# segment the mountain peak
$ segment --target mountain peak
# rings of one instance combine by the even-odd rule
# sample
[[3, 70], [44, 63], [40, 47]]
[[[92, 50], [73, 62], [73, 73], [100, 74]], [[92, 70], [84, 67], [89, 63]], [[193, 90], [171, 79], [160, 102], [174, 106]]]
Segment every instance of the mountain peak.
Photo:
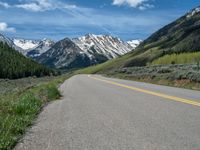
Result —
[[40, 42], [39, 40], [33, 40], [21, 39], [23, 38], [17, 39], [18, 38], [14, 39], [13, 40], [14, 44], [23, 49], [24, 50], [32, 49], [36, 47], [37, 47]]
[[193, 9], [187, 14], [187, 18], [189, 18], [199, 13], [200, 13], [200, 6], [198, 7], [197, 7]]
[[128, 41], [126, 42], [134, 48], [137, 48], [135, 47], [139, 46], [139, 44], [143, 41], [139, 39], [138, 40], [134, 40]]
[[36, 58], [40, 63], [53, 67], [60, 68], [67, 68], [67, 69], [84, 67], [92, 65], [101, 63], [113, 58], [115, 58], [122, 55], [127, 53], [134, 49], [132, 46], [118, 38], [110, 36], [111, 35], [103, 35], [87, 34], [84, 36], [72, 39], [66, 38], [60, 41], [59, 41], [51, 47], [48, 51]]
[[121, 55], [125, 54], [133, 49], [133, 47], [127, 43], [118, 38], [114, 37], [113, 37], [110, 35], [100, 35], [90, 34], [86, 34], [86, 35], [81, 37], [72, 39], [72, 41], [78, 45], [82, 51], [86, 53], [90, 58], [92, 54], [98, 53], [105, 56], [108, 60], [109, 59], [115, 58]]
[[13, 39], [13, 41], [14, 44], [22, 49], [20, 52], [24, 55], [32, 58], [36, 57], [47, 51], [54, 43], [55, 42], [49, 39], [45, 39], [47, 38], [40, 40], [33, 40], [18, 38], [20, 39], [17, 38]]

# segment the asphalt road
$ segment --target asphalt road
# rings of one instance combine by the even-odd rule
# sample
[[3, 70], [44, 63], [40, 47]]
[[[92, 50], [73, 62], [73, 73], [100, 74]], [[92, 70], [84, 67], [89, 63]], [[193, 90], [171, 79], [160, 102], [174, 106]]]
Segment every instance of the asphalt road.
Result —
[[63, 94], [63, 98], [48, 105], [41, 113], [35, 124], [27, 133], [24, 138], [15, 148], [17, 150], [200, 150], [200, 92], [196, 91], [176, 88], [149, 84], [116, 79], [112, 79], [99, 76], [78, 75], [73, 77], [68, 80], [60, 87]]

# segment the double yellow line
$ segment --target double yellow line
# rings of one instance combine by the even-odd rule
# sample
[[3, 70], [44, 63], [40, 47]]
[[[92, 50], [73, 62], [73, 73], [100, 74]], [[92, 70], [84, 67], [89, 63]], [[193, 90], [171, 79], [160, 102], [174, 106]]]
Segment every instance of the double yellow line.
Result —
[[170, 100], [183, 103], [195, 106], [199, 106], [200, 108], [200, 102], [195, 101], [187, 99], [181, 98], [174, 96], [172, 96], [160, 93], [147, 90], [139, 88], [138, 88], [131, 86], [126, 85], [111, 81], [103, 79], [97, 78], [98, 77], [93, 77], [89, 75], [88, 76], [88, 77], [96, 80], [104, 82], [110, 84], [125, 88], [136, 91], [144, 93], [151, 95], [152, 95], [164, 98]]

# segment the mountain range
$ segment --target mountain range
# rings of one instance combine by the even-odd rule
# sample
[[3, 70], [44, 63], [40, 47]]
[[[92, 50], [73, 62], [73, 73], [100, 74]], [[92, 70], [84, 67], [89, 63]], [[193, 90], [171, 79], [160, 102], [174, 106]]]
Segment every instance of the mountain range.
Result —
[[113, 59], [113, 61], [107, 62], [105, 67], [106, 69], [124, 67], [140, 66], [144, 66], [149, 64], [153, 61], [166, 55], [175, 54], [195, 52], [199, 51], [200, 47], [200, 7], [197, 7], [178, 19], [162, 28], [143, 41], [139, 40], [128, 41], [126, 42], [116, 37], [113, 37], [109, 35], [100, 35], [88, 34], [84, 36], [76, 38], [71, 39], [69, 38], [65, 38], [59, 41], [55, 42], [51, 40], [43, 39], [45, 40], [35, 40], [11, 39], [4, 36], [0, 34], [0, 41], [7, 44], [14, 49], [18, 51], [27, 57], [30, 57], [36, 61], [47, 66], [54, 68], [72, 69], [85, 67], [102, 63], [108, 60]]
[[2, 41], [25, 56], [32, 59], [41, 64], [54, 68], [72, 69], [76, 68], [80, 68], [89, 66], [99, 64], [111, 59], [116, 58], [130, 52], [138, 46], [141, 42], [141, 40], [135, 40], [126, 42], [116, 37], [113, 37], [109, 35], [100, 35], [88, 34], [84, 36], [72, 39], [66, 38], [56, 42], [52, 40], [48, 39], [36, 40], [32, 40], [19, 38], [15, 38], [11, 39], [1, 34], [0, 37], [0, 41]]
[[17, 50], [25, 56], [29, 57], [40, 63], [50, 67], [57, 68], [62, 68], [69, 69], [85, 67], [105, 62], [106, 61], [123, 55], [131, 51], [137, 47], [141, 42], [141, 40], [136, 40], [128, 42], [123, 41], [117, 37], [113, 37], [109, 35], [100, 35], [88, 34], [81, 37], [71, 39], [67, 38], [56, 42], [48, 39], [38, 40], [14, 39], [13, 38], [13, 43], [21, 49]]
[[72, 39], [66, 38], [56, 43], [47, 51], [40, 56], [35, 59], [37, 61], [42, 64], [52, 67], [57, 68], [71, 69], [85, 67], [105, 62], [106, 61], [123, 55], [133, 50], [134, 48], [126, 42], [123, 41], [118, 38], [107, 35], [98, 35], [88, 34], [88, 35], [81, 37]]

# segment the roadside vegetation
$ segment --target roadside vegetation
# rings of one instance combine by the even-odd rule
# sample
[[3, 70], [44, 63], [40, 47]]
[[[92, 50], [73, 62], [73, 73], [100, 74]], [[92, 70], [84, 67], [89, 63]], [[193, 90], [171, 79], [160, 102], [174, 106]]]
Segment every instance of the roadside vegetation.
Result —
[[184, 53], [178, 54], [166, 55], [155, 60], [150, 64], [153, 65], [159, 65], [174, 64], [186, 64], [193, 63], [197, 62], [196, 63], [200, 62], [200, 52], [196, 52], [194, 53]]
[[[21, 87], [16, 87], [19, 88], [15, 91], [11, 90], [1, 93], [0, 98], [0, 149], [3, 150], [11, 150], [16, 143], [22, 136], [25, 132], [27, 127], [31, 125], [39, 112], [40, 112], [43, 106], [47, 103], [54, 100], [58, 99], [61, 95], [58, 89], [58, 85], [71, 76], [71, 74], [67, 74], [62, 76], [51, 78], [51, 81], [46, 79], [45, 78], [43, 82], [42, 83], [40, 78], [38, 78], [39, 82], [36, 83], [38, 84], [25, 84], [27, 88]], [[11, 85], [10, 84], [11, 89], [13, 87], [13, 82], [15, 81], [10, 81]], [[24, 82], [25, 82], [26, 79], [20, 80]], [[15, 82], [19, 83], [19, 81]]]
[[198, 68], [197, 64], [177, 64], [173, 65], [159, 65], [155, 66], [137, 67], [133, 67], [120, 69], [110, 74], [107, 75], [120, 78], [133, 80], [137, 81], [146, 82], [164, 85], [170, 86], [174, 86], [178, 87], [191, 89], [200, 90], [200, 71]]
[[191, 89], [200, 90], [200, 72], [199, 67], [197, 63], [187, 64], [179, 64], [159, 65], [152, 66], [136, 67], [129, 67], [113, 68], [107, 69], [105, 71], [104, 65], [110, 64], [109, 65], [109, 66], [113, 66], [111, 64], [115, 61], [111, 62], [110, 60], [110, 62], [80, 70], [75, 73], [84, 74], [101, 74], [106, 76], [137, 81], [145, 82], [164, 85]]
[[0, 79], [0, 95], [2, 94], [11, 93], [11, 95], [14, 91], [15, 93], [17, 92], [21, 92], [26, 89], [31, 88], [37, 85], [49, 82], [55, 79], [55, 77], [53, 76], [46, 76], [48, 77], [43, 77], [39, 78], [33, 77], [24, 78], [12, 80], [4, 79]]

